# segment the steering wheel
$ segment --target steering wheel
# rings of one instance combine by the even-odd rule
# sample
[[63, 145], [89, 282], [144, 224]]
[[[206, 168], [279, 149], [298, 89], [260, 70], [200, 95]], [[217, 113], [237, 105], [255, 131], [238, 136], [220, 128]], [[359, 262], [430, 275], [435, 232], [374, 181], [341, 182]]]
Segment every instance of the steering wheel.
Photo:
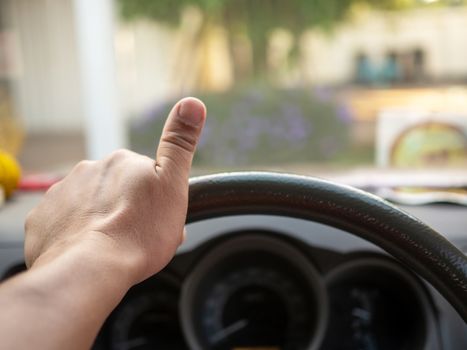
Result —
[[467, 257], [447, 240], [431, 228], [417, 219], [378, 197], [354, 188], [314, 178], [302, 176], [262, 172], [216, 174], [190, 179], [189, 200], [187, 223], [213, 218], [232, 215], [253, 214], [279, 215], [317, 221], [341, 229], [374, 243], [399, 260], [437, 289], [456, 310], [467, 324]]

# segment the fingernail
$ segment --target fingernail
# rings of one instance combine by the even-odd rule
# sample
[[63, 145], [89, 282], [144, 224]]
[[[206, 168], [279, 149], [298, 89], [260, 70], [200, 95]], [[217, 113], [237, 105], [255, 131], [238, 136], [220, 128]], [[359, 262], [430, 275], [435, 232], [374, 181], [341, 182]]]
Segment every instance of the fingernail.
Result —
[[205, 108], [201, 101], [193, 98], [189, 98], [182, 100], [179, 104], [177, 112], [181, 122], [187, 125], [194, 127], [199, 127], [204, 117], [205, 112]]

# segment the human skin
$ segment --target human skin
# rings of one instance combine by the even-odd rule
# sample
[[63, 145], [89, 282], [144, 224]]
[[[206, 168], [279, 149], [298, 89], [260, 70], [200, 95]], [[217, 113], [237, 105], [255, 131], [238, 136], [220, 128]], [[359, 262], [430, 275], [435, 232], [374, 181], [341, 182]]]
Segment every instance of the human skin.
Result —
[[28, 270], [0, 285], [0, 349], [89, 349], [105, 319], [118, 304], [130, 287], [160, 271], [170, 260], [183, 239], [188, 197], [188, 180], [193, 156], [206, 116], [206, 109], [198, 99], [187, 98], [178, 102], [169, 114], [154, 159], [125, 150], [116, 151], [103, 160], [81, 162], [61, 181], [49, 189], [38, 206], [31, 211], [25, 223], [25, 259]]

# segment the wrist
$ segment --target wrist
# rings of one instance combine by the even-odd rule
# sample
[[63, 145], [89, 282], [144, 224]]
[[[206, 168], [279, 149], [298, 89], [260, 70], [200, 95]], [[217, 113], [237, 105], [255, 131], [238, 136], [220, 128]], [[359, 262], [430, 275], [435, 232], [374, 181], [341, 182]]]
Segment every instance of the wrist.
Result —
[[89, 233], [79, 235], [79, 240], [58, 243], [50, 247], [34, 261], [31, 270], [39, 272], [52, 271], [56, 274], [58, 280], [62, 281], [70, 285], [79, 284], [88, 286], [94, 288], [96, 293], [109, 291], [118, 296], [123, 296], [136, 282], [135, 273], [136, 259], [132, 258], [130, 254], [123, 254], [114, 241], [108, 237], [100, 233], [89, 232]]
[[[1, 290], [2, 294], [0, 299], [3, 315], [14, 315], [10, 322], [17, 322], [16, 327], [27, 328], [26, 337], [15, 342], [24, 345], [17, 348], [27, 348], [26, 345], [37, 344], [39, 348], [56, 349], [77, 349], [90, 348], [98, 331], [108, 316], [121, 300], [131, 285], [131, 273], [127, 272], [126, 265], [117, 261], [118, 255], [109, 246], [101, 252], [98, 249], [101, 244], [97, 245], [91, 241], [81, 243], [60, 248], [50, 248], [36, 260], [30, 270], [15, 277], [6, 282], [7, 286]], [[75, 339], [74, 343], [70, 345], [70, 339]], [[43, 334], [50, 334], [46, 338]], [[60, 328], [60, 332], [55, 331]]]

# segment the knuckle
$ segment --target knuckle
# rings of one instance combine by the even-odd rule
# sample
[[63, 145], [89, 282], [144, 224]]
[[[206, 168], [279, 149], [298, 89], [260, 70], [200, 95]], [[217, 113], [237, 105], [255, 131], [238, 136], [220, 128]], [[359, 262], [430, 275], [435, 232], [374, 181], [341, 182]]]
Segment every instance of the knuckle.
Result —
[[36, 209], [34, 208], [28, 213], [26, 217], [24, 226], [25, 232], [26, 232], [31, 229], [31, 228], [33, 225], [33, 223], [35, 215]]
[[89, 167], [93, 162], [89, 160], [82, 160], [76, 164], [75, 169], [76, 170], [83, 170]]
[[132, 152], [126, 149], [119, 149], [117, 150], [112, 152], [110, 156], [111, 159], [123, 159], [128, 157], [132, 155]]
[[195, 150], [197, 142], [196, 136], [192, 133], [185, 130], [179, 130], [177, 131], [169, 131], [164, 134], [162, 138], [162, 141], [172, 146], [185, 152], [193, 153]]
[[133, 158], [136, 154], [126, 149], [119, 149], [115, 151], [114, 151], [102, 161], [109, 166], [116, 164], [119, 164], [125, 161], [127, 161]]
[[80, 173], [84, 172], [90, 168], [95, 162], [88, 160], [81, 160], [74, 166], [72, 170], [68, 175], [75, 173]]
[[27, 268], [31, 267], [38, 253], [37, 250], [37, 244], [36, 240], [28, 236], [27, 236], [25, 240], [24, 247], [24, 254], [25, 264]]
[[30, 251], [29, 246], [25, 244], [24, 253], [24, 261], [27, 269], [31, 268], [32, 264], [32, 260]]
[[47, 190], [45, 194], [47, 196], [49, 196], [56, 192], [59, 187], [60, 182], [61, 183], [60, 181], [50, 186]]

